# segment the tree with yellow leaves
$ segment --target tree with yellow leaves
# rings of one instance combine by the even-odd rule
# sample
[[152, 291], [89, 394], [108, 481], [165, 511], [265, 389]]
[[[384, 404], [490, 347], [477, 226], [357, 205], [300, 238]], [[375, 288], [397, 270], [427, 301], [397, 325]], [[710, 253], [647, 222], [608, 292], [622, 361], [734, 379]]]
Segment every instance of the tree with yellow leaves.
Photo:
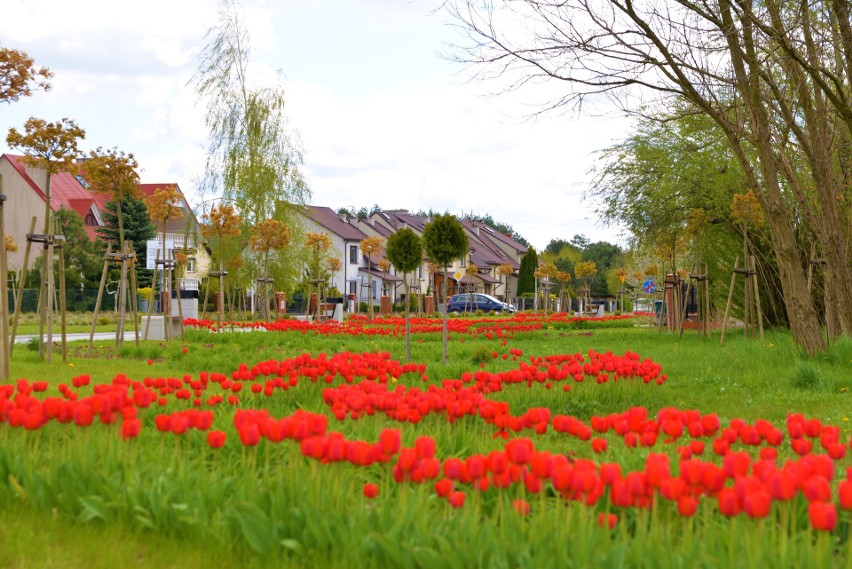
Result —
[[289, 228], [279, 221], [274, 219], [267, 219], [257, 224], [251, 228], [251, 236], [249, 240], [249, 245], [252, 250], [261, 254], [264, 278], [264, 288], [262, 297], [264, 301], [263, 308], [266, 319], [269, 320], [268, 269], [268, 260], [270, 251], [279, 251], [285, 248], [290, 242], [290, 233]]
[[496, 268], [497, 274], [503, 277], [504, 291], [504, 296], [503, 301], [509, 304], [510, 302], [509, 296], [508, 281], [508, 277], [514, 273], [514, 270], [511, 264], [507, 263], [503, 263]]
[[173, 185], [156, 188], [153, 194], [144, 200], [152, 221], [159, 224], [162, 230], [162, 250], [163, 258], [166, 259], [166, 226], [169, 220], [180, 220], [184, 218], [184, 209], [178, 204], [182, 202], [182, 197], [178, 189]]
[[547, 316], [550, 296], [550, 281], [555, 278], [558, 270], [553, 263], [546, 262], [542, 262], [534, 272], [535, 278], [542, 282], [541, 291], [543, 297], [544, 311], [545, 318]]
[[53, 77], [53, 73], [46, 67], [36, 68], [33, 60], [26, 52], [5, 48], [0, 48], [0, 102], [16, 102], [22, 97], [31, 96], [33, 88], [48, 91], [52, 88], [48, 80]]
[[[77, 144], [79, 140], [85, 138], [85, 131], [72, 120], [65, 118], [53, 123], [31, 117], [25, 122], [23, 134], [12, 127], [8, 133], [6, 141], [10, 148], [17, 149], [25, 153], [22, 161], [25, 165], [43, 170], [45, 174], [45, 203], [44, 232], [47, 244], [43, 251], [42, 264], [44, 268], [46, 288], [41, 296], [45, 305], [39, 308], [42, 313], [40, 331], [47, 327], [47, 362], [51, 363], [53, 346], [52, 334], [53, 318], [53, 301], [55, 294], [55, 288], [53, 272], [54, 232], [51, 211], [51, 177], [62, 171], [72, 170], [76, 167], [74, 162], [79, 153]], [[22, 278], [16, 303], [12, 336], [16, 331], [24, 283]], [[43, 343], [40, 338], [39, 347], [41, 357]], [[60, 289], [63, 285], [63, 276], [60, 272]]]
[[315, 317], [319, 318], [319, 307], [321, 300], [321, 281], [322, 283], [321, 269], [322, 261], [328, 253], [331, 248], [332, 244], [330, 237], [325, 233], [315, 232], [310, 232], [306, 234], [306, 247], [309, 252], [311, 260], [311, 264], [314, 270], [314, 277], [317, 287], [317, 300], [315, 308]]
[[[371, 270], [374, 256], [378, 259], [381, 255], [384, 243], [383, 238], [376, 236], [371, 236], [360, 241], [359, 247], [362, 252], [368, 259], [368, 271]], [[372, 321], [374, 316], [373, 293], [372, 294], [373, 287], [372, 272], [368, 272], [368, 288], [369, 292], [368, 297], [368, 304], [369, 316]]]
[[83, 168], [91, 190], [98, 193], [112, 195], [112, 200], [116, 206], [119, 234], [119, 250], [124, 251], [124, 241], [125, 237], [121, 205], [123, 200], [127, 196], [135, 196], [138, 190], [139, 176], [137, 172], [138, 163], [132, 153], [126, 154], [116, 148], [106, 150], [99, 148], [90, 152], [89, 158], [83, 163]]
[[590, 287], [592, 278], [597, 274], [597, 267], [595, 261], [590, 260], [577, 263], [574, 268], [575, 276], [584, 284], [583, 292], [585, 304], [584, 309], [587, 309], [590, 301]]

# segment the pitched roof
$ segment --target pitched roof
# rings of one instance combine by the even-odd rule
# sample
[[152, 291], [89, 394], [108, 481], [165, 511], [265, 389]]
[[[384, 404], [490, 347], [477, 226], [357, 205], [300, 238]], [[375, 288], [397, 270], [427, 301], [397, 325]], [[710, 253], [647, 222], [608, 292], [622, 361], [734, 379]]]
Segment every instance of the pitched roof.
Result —
[[[63, 171], [51, 176], [51, 209], [57, 211], [63, 207], [75, 211], [84, 219], [91, 209], [96, 216], [103, 210], [107, 202], [113, 199], [112, 193], [100, 193], [91, 190], [81, 175]], [[42, 200], [46, 200], [46, 195], [39, 186], [29, 175], [20, 155], [3, 154], [18, 172], [22, 178]], [[142, 197], [152, 196], [157, 189], [172, 186], [178, 189], [182, 197], [184, 209], [195, 219], [194, 214], [183, 194], [176, 183], [161, 183], [157, 184], [139, 184], [138, 189]], [[94, 240], [96, 228], [87, 226], [86, 231]]]
[[342, 220], [340, 216], [329, 207], [308, 205], [302, 207], [305, 215], [321, 226], [347, 241], [359, 241], [367, 238], [367, 235], [353, 225]]

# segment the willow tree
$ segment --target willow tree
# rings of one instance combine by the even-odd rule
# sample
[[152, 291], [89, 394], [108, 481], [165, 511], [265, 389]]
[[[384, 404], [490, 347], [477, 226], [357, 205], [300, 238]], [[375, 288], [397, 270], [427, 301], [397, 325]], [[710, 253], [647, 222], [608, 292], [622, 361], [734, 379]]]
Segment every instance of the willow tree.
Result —
[[423, 237], [424, 248], [430, 260], [444, 269], [444, 275], [441, 286], [441, 311], [443, 315], [442, 341], [443, 347], [443, 363], [447, 364], [447, 312], [446, 308], [447, 278], [448, 267], [454, 261], [462, 258], [469, 253], [469, 240], [461, 223], [451, 214], [436, 215], [424, 228]]
[[207, 108], [205, 122], [209, 132], [208, 153], [205, 174], [199, 189], [232, 200], [248, 228], [265, 219], [278, 218], [287, 224], [291, 205], [306, 203], [310, 193], [300, 169], [303, 163], [303, 153], [297, 132], [290, 128], [285, 109], [284, 89], [280, 84], [264, 85], [251, 81], [249, 76], [251, 57], [249, 37], [235, 0], [223, 0], [219, 10], [219, 22], [209, 29], [196, 71], [189, 82], [195, 87], [199, 100]]

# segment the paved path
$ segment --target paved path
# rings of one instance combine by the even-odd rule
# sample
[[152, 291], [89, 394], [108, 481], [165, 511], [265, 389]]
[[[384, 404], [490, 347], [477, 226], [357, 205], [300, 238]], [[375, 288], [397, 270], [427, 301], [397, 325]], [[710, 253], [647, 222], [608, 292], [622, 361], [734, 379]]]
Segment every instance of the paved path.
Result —
[[[67, 333], [66, 338], [67, 342], [82, 341], [88, 341], [90, 333]], [[96, 332], [94, 335], [94, 340], [115, 340], [115, 332]], [[26, 343], [39, 337], [37, 334], [29, 334], [27, 335], [18, 335], [15, 339], [16, 344]], [[134, 333], [132, 332], [125, 332], [125, 342], [130, 341], [135, 341]], [[53, 338], [54, 342], [61, 342], [61, 332], [59, 333], [54, 333]], [[144, 336], [140, 329], [140, 342]]]

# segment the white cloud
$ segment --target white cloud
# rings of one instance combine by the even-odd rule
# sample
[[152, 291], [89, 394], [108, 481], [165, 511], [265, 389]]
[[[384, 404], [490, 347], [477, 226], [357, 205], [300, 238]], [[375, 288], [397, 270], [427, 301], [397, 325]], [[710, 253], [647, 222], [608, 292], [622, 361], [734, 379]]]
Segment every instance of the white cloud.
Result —
[[[300, 132], [306, 152], [305, 170], [317, 205], [401, 208], [485, 214], [512, 226], [540, 249], [551, 239], [585, 233], [593, 239], [616, 240], [617, 232], [594, 226], [590, 206], [579, 201], [586, 186], [591, 151], [610, 144], [623, 133], [627, 121], [554, 117], [528, 122], [517, 119], [530, 111], [519, 94], [497, 97], [481, 96], [492, 87], [478, 83], [458, 84], [460, 68], [434, 57], [447, 33], [439, 18], [427, 15], [438, 1], [356, 0], [341, 2], [299, 0], [285, 3], [251, 0], [244, 13], [257, 61], [256, 73], [265, 83], [287, 77], [286, 93], [292, 125]], [[178, 182], [192, 201], [204, 161], [204, 111], [188, 83], [206, 31], [218, 19], [216, 0], [152, 1], [142, 4], [127, 18], [112, 1], [94, 0], [84, 10], [65, 2], [12, 2], [4, 8], [0, 31], [5, 46], [24, 50], [55, 72], [54, 90], [8, 106], [0, 116], [0, 132], [22, 124], [28, 116], [74, 118], [88, 133], [84, 148], [115, 146], [135, 154], [141, 165], [143, 182]], [[334, 20], [337, 13], [362, 18], [355, 22]], [[302, 29], [326, 21], [329, 29]], [[548, 86], [536, 94], [546, 97], [554, 90]], [[335, 41], [335, 50], [321, 48]]]

